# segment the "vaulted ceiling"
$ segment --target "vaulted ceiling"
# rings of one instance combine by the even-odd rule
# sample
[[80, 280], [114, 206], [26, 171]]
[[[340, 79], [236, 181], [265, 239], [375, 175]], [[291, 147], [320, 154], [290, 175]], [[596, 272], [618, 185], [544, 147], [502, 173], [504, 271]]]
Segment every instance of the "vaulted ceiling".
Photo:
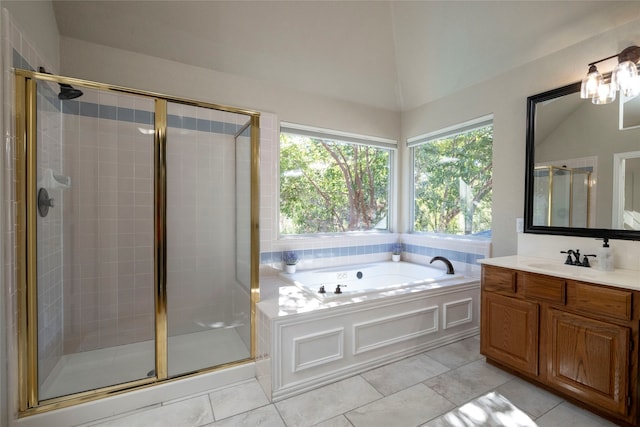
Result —
[[493, 77], [505, 71], [565, 48], [640, 17], [640, 2], [633, 1], [255, 1], [53, 1], [60, 35], [260, 80], [290, 88], [375, 107], [399, 111], [408, 110]]

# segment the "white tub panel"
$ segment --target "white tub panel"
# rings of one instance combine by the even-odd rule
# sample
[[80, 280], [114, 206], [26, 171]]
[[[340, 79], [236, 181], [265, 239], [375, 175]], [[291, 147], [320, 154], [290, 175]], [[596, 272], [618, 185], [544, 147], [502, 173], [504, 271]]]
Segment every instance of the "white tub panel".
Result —
[[344, 328], [339, 328], [318, 333], [293, 338], [293, 364], [292, 368], [293, 372], [298, 372], [313, 367], [329, 363], [333, 361], [339, 360], [344, 357]]
[[[268, 381], [263, 381], [263, 386], [270, 387], [270, 396], [274, 402], [420, 352], [456, 341], [479, 333], [479, 282], [473, 279], [467, 282], [347, 304], [326, 307], [287, 315], [286, 311], [275, 309], [265, 302], [260, 304], [259, 308], [271, 308], [262, 312], [264, 321], [271, 322], [270, 334], [271, 350], [271, 370]], [[303, 292], [298, 293], [294, 299], [296, 303], [303, 303]], [[285, 303], [293, 296], [286, 294]]]
[[427, 308], [406, 312], [401, 312], [396, 315], [379, 318], [364, 322], [354, 324], [353, 329], [354, 340], [353, 353], [355, 355], [401, 342], [418, 338], [438, 331], [438, 306], [432, 306]]
[[444, 318], [443, 327], [446, 329], [472, 322], [473, 320], [473, 300], [471, 298], [455, 301], [443, 304], [443, 314]]

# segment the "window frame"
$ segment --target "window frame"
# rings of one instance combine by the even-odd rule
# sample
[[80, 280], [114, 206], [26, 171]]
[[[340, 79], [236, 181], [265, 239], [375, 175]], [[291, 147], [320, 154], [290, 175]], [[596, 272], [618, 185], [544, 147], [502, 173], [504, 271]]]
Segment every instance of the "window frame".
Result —
[[[393, 233], [397, 226], [396, 220], [397, 216], [397, 196], [398, 144], [396, 140], [322, 128], [287, 122], [280, 122], [278, 134], [277, 167], [277, 211], [276, 220], [277, 238], [281, 240], [296, 238], [305, 238], [335, 236], [373, 235]], [[334, 141], [343, 143], [366, 146], [388, 150], [389, 158], [389, 179], [387, 193], [388, 204], [387, 213], [387, 230], [376, 229], [339, 232], [330, 232], [295, 234], [283, 234], [280, 229], [280, 219], [281, 215], [280, 208], [281, 173], [280, 166], [280, 137], [282, 133], [287, 133]]]
[[[409, 184], [409, 189], [408, 193], [410, 202], [409, 211], [409, 232], [413, 234], [420, 234], [437, 235], [461, 239], [465, 239], [490, 240], [491, 238], [480, 236], [439, 233], [428, 231], [415, 230], [415, 217], [416, 213], [415, 192], [415, 148], [441, 139], [448, 138], [467, 133], [486, 126], [492, 126], [492, 132], [494, 129], [494, 124], [493, 113], [428, 133], [406, 139], [406, 146], [409, 151], [409, 174], [408, 178]], [[493, 203], [492, 205], [492, 220], [493, 218]], [[493, 151], [493, 142], [492, 144], [492, 153]]]

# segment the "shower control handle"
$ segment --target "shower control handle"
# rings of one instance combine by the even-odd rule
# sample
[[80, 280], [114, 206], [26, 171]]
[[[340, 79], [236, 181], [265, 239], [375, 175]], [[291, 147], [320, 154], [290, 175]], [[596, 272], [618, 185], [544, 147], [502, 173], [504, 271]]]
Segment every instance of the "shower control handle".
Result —
[[346, 287], [347, 285], [338, 284], [336, 287], [335, 291], [333, 292], [336, 294], [342, 294], [342, 290], [341, 289], [342, 287]]
[[38, 211], [41, 217], [45, 217], [48, 215], [49, 209], [54, 207], [54, 199], [49, 197], [48, 191], [44, 188], [40, 188], [38, 192], [38, 198], [37, 202], [38, 206]]

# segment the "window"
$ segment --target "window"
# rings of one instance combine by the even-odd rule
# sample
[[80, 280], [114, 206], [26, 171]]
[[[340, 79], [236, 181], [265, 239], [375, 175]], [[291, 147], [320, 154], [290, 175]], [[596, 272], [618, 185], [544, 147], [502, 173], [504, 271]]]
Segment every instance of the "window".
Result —
[[411, 150], [413, 173], [413, 231], [491, 237], [492, 155], [493, 127], [491, 119], [483, 118], [432, 134], [414, 138], [407, 142]]
[[392, 163], [395, 150], [395, 141], [363, 137], [355, 135], [328, 131], [296, 125], [282, 124], [280, 138], [280, 213], [279, 226], [281, 235], [349, 232], [354, 231], [388, 230]]

